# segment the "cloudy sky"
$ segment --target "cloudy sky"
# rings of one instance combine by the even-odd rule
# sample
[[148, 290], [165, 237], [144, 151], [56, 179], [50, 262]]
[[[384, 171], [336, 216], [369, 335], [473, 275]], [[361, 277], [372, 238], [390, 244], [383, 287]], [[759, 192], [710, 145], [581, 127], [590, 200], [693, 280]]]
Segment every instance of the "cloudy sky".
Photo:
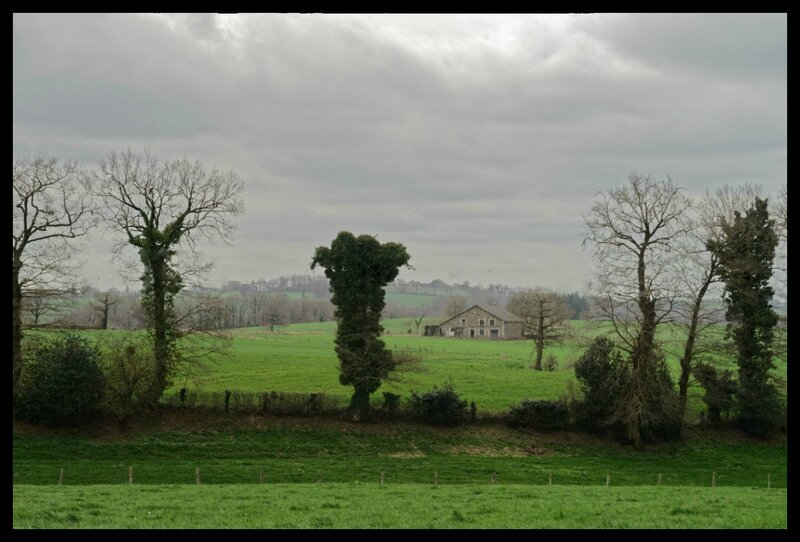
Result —
[[[210, 285], [306, 272], [315, 246], [328, 245], [341, 229], [406, 244], [416, 271], [402, 271], [403, 280], [491, 283], [581, 291], [592, 276], [590, 253], [581, 247], [583, 220], [597, 192], [623, 183], [631, 171], [671, 178], [692, 193], [750, 181], [773, 193], [787, 180], [787, 18], [786, 14], [700, 15], [409, 15], [15, 14], [13, 18], [13, 151], [15, 160], [44, 152], [92, 167], [110, 151], [149, 149], [159, 160], [187, 157], [207, 166], [234, 170], [246, 181], [246, 213], [238, 219], [232, 247], [218, 243], [202, 247], [205, 257], [216, 262]], [[82, 242], [87, 280], [102, 288], [125, 284], [107, 250], [115, 238], [109, 233]]]

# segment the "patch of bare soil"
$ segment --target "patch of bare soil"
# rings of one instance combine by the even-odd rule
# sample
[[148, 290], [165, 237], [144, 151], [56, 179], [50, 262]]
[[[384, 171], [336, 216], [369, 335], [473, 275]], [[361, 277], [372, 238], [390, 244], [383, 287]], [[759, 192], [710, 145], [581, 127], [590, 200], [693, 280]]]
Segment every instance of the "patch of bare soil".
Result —
[[534, 447], [529, 447], [523, 448], [503, 446], [504, 447], [497, 447], [470, 445], [461, 445], [449, 448], [446, 452], [452, 455], [468, 455], [488, 457], [523, 457], [545, 455], [553, 453], [553, 451], [546, 448]]
[[387, 454], [388, 457], [405, 459], [416, 458], [421, 458], [426, 457], [425, 453], [419, 450], [416, 450], [408, 452], [398, 452]]

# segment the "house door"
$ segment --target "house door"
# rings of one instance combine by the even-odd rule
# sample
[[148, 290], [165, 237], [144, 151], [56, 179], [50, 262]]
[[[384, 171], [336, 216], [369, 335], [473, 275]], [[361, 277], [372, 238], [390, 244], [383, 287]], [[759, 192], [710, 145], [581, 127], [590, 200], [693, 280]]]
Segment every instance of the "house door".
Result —
[[494, 339], [499, 338], [499, 330], [495, 329], [491, 329], [493, 330], [490, 330], [490, 337]]
[[470, 338], [474, 338], [475, 336], [475, 331], [476, 330], [472, 329], [470, 331]]

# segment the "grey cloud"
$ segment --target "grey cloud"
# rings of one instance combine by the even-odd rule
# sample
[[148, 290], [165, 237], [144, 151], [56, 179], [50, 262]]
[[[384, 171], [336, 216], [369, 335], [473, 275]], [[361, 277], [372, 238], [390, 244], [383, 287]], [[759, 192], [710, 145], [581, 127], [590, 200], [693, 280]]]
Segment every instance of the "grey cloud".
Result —
[[[668, 15], [538, 16], [389, 16], [251, 15], [14, 15], [14, 157], [44, 150], [93, 164], [110, 150], [149, 148], [161, 159], [185, 156], [240, 173], [247, 183], [247, 214], [240, 219], [234, 247], [214, 246], [215, 280], [304, 271], [314, 246], [327, 243], [343, 228], [409, 244], [421, 278], [521, 283], [532, 280], [529, 266], [537, 266], [536, 282], [583, 284], [591, 268], [581, 247], [581, 214], [589, 210], [595, 192], [623, 182], [631, 170], [672, 177], [692, 192], [746, 179], [774, 191], [786, 178], [787, 101], [785, 16], [672, 16]], [[494, 265], [491, 281], [485, 271], [457, 273], [478, 255]]]
[[785, 80], [787, 56], [787, 14], [775, 13], [716, 13], [712, 14], [662, 14], [608, 15], [585, 19], [582, 28], [606, 41], [622, 55], [633, 57], [661, 71], [681, 72], [686, 71], [735, 78], [773, 77]]

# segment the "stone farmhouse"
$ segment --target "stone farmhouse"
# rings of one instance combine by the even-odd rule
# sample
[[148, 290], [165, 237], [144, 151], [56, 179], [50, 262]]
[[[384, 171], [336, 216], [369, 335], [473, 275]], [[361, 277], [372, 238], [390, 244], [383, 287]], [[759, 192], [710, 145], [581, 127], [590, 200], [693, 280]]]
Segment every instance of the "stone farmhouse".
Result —
[[449, 337], [456, 337], [482, 339], [519, 339], [523, 337], [522, 330], [523, 319], [502, 308], [495, 306], [487, 306], [478, 304], [471, 307], [442, 323], [438, 327], [438, 335]]

